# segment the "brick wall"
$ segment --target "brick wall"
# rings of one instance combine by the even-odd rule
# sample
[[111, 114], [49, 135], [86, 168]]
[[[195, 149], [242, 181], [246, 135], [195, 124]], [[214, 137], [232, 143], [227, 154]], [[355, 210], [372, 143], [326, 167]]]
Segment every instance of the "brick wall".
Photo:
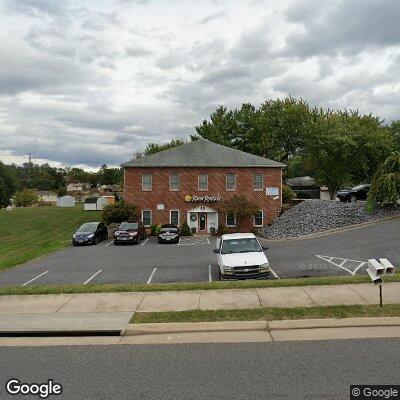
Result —
[[[260, 210], [264, 210], [264, 226], [271, 221], [279, 214], [281, 207], [281, 197], [275, 201], [271, 196], [266, 196], [265, 187], [281, 187], [281, 168], [172, 168], [147, 168], [129, 167], [125, 169], [124, 182], [124, 198], [126, 202], [136, 205], [140, 210], [152, 210], [152, 223], [169, 223], [169, 210], [180, 210], [180, 225], [187, 219], [187, 211], [201, 205], [205, 205], [219, 212], [219, 225], [225, 225], [226, 217], [220, 210], [223, 201], [235, 195], [241, 195], [260, 206]], [[185, 195], [210, 196], [220, 195], [223, 200], [218, 203], [190, 203], [185, 201]], [[253, 190], [253, 176], [256, 172], [264, 175], [264, 188], [261, 192]], [[169, 185], [169, 178], [171, 173], [176, 173], [180, 175], [180, 191], [171, 191]], [[227, 173], [236, 173], [236, 191], [226, 191], [226, 177]], [[152, 191], [142, 191], [142, 176], [145, 172], [152, 174]], [[198, 191], [198, 174], [208, 174], [208, 191]], [[248, 218], [241, 227], [241, 231], [250, 231], [253, 227], [253, 218]], [[157, 204], [164, 204], [164, 210], [157, 210]]]

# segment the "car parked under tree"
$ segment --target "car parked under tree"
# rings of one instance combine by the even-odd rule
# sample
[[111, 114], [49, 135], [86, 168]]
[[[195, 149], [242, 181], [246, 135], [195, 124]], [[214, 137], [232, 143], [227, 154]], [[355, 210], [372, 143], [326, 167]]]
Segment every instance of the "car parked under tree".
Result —
[[366, 200], [371, 186], [370, 184], [361, 184], [352, 188], [342, 189], [337, 192], [336, 196], [343, 202], [355, 202], [358, 200]]

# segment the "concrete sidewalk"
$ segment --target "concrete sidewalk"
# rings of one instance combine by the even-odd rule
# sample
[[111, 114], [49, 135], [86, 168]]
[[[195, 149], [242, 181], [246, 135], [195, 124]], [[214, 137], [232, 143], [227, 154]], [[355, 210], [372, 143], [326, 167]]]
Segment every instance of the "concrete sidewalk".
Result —
[[[77, 294], [0, 296], [0, 336], [44, 333], [59, 334], [67, 332], [72, 335], [80, 333], [89, 334], [97, 332], [106, 335], [122, 335], [134, 313], [147, 312], [178, 311], [192, 310], [243, 309], [267, 307], [304, 307], [334, 305], [358, 305], [376, 304], [379, 302], [378, 289], [370, 284], [315, 286], [272, 288], [206, 290], [198, 291], [113, 293]], [[384, 304], [400, 303], [400, 283], [386, 283], [384, 287]]]
[[[371, 284], [351, 284], [349, 285], [335, 285], [270, 288], [238, 289], [204, 290], [195, 291], [110, 293], [78, 294], [43, 295], [0, 296], [0, 315], [7, 314], [98, 313], [183, 311], [190, 310], [244, 309], [266, 307], [302, 307], [336, 305], [379, 304], [379, 289]], [[393, 282], [384, 284], [383, 295], [384, 304], [400, 304], [400, 282]]]

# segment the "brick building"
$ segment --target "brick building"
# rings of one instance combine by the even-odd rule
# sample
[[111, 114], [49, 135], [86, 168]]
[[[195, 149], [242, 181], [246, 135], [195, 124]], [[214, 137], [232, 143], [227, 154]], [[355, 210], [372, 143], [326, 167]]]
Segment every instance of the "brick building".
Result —
[[185, 221], [199, 233], [208, 233], [222, 224], [232, 230], [236, 230], [236, 222], [233, 215], [225, 215], [221, 207], [224, 201], [235, 195], [241, 195], [259, 206], [259, 213], [243, 222], [241, 229], [245, 231], [263, 227], [279, 214], [282, 204], [282, 170], [284, 164], [217, 144], [207, 140], [201, 139], [145, 157], [124, 163], [124, 198], [126, 202], [136, 205], [140, 211], [144, 225], [172, 223], [180, 225]]

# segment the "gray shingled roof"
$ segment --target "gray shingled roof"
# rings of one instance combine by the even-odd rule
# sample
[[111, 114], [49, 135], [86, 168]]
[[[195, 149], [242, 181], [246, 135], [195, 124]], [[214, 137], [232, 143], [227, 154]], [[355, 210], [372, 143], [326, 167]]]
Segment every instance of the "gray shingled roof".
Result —
[[190, 142], [186, 144], [137, 159], [122, 164], [123, 167], [284, 167], [285, 164], [230, 148], [204, 139], [199, 140]]

